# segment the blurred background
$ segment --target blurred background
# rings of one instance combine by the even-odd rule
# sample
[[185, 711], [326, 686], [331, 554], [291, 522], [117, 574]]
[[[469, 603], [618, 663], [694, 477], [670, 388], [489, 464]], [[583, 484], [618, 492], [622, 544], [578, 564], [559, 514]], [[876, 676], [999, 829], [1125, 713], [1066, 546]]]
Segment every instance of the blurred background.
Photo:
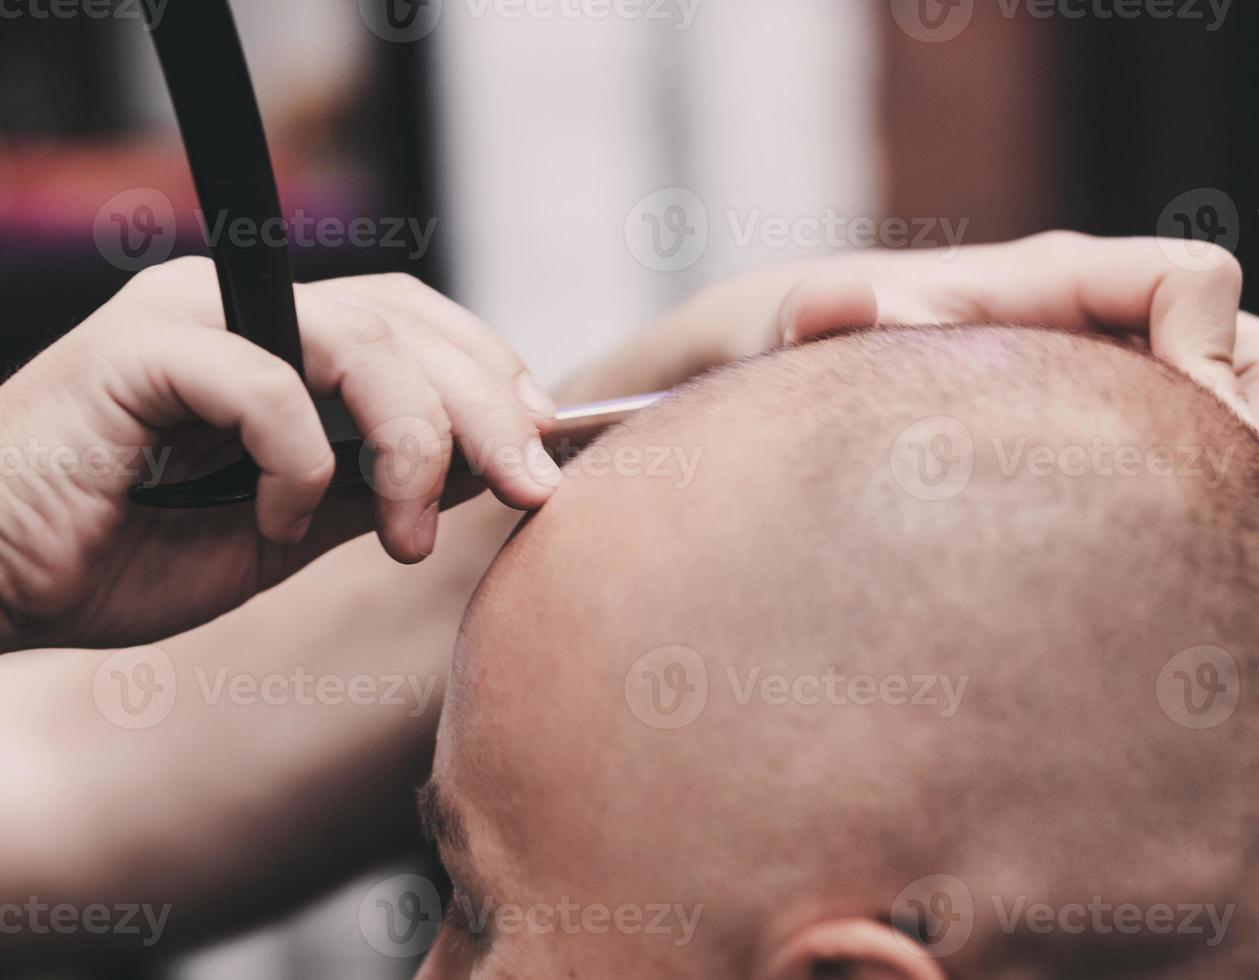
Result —
[[[1254, 93], [1259, 90], [1259, 8], [1216, 1], [1014, 0], [626, 0], [232, 0], [268, 128], [299, 280], [404, 269], [446, 291], [496, 326], [544, 382], [558, 382], [700, 287], [749, 269], [806, 255], [863, 247], [955, 247], [1065, 227], [1106, 235], [1176, 235], [1220, 242], [1251, 267], [1259, 255]], [[209, 251], [185, 161], [141, 13], [142, 2], [160, 11], [164, 0], [0, 0], [0, 361], [6, 374], [95, 309], [138, 269], [176, 255]], [[140, 963], [127, 975], [178, 978], [410, 977], [416, 963], [382, 956], [365, 944], [357, 919], [361, 890], [351, 888], [290, 920], [173, 963]]]

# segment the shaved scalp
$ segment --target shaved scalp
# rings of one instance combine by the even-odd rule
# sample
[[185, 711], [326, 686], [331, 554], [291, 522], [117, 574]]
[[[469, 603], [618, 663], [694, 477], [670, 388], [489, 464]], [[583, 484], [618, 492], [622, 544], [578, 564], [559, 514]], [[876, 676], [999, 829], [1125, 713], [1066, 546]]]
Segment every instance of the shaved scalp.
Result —
[[[579, 457], [557, 497], [511, 541], [483, 585], [464, 625], [452, 687], [454, 773], [461, 795], [538, 888], [622, 888], [708, 904], [713, 910], [687, 954], [705, 962], [695, 975], [744, 976], [772, 924], [839, 914], [871, 916], [922, 934], [909, 912], [924, 878], [961, 884], [948, 900], [972, 909], [971, 937], [945, 960], [956, 976], [1227, 976], [1251, 954], [1259, 749], [1253, 699], [1259, 617], [1259, 442], [1211, 393], [1147, 356], [1100, 340], [1016, 326], [960, 326], [862, 331], [743, 363], [709, 375], [601, 440], [602, 451], [663, 446], [703, 452], [690, 481], [589, 472]], [[1236, 919], [1215, 945], [1187, 930], [1041, 929], [1023, 911], [1039, 903], [1058, 910], [1093, 898], [1136, 907], [1237, 904]]]

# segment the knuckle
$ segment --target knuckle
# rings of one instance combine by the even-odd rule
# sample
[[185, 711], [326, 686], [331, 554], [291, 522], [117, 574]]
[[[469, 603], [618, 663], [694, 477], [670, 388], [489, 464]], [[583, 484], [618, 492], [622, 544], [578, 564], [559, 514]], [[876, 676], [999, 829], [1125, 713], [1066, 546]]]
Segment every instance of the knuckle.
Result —
[[487, 386], [469, 395], [467, 408], [484, 424], [494, 426], [513, 426], [523, 418], [523, 412], [515, 399], [493, 387]]
[[183, 256], [169, 261], [162, 266], [175, 273], [186, 274], [184, 273], [203, 274], [213, 273], [215, 268], [212, 260], [204, 256]]
[[426, 404], [418, 408], [416, 415], [397, 419], [375, 430], [382, 438], [384, 444], [396, 446], [400, 445], [405, 441], [419, 440], [422, 444], [439, 448], [451, 444], [453, 427], [450, 419], [440, 402]]
[[452, 443], [452, 426], [449, 418], [439, 404], [435, 406], [418, 408], [419, 414], [399, 416], [384, 421], [372, 428], [366, 439], [372, 447], [382, 452], [393, 452], [418, 445], [435, 452]]
[[488, 356], [501, 364], [503, 372], [511, 375], [511, 380], [516, 381], [519, 377], [527, 372], [526, 366], [514, 349], [498, 335], [487, 328], [486, 333]]
[[1213, 268], [1213, 274], [1221, 284], [1236, 288], [1240, 290], [1244, 282], [1244, 272], [1242, 264], [1234, 254], [1226, 248], [1217, 244], [1211, 244], [1209, 250], [1209, 263]]
[[1039, 250], [1043, 250], [1052, 254], [1074, 251], [1094, 241], [1093, 237], [1081, 232], [1064, 229], [1053, 229], [1036, 234], [1024, 239], [1025, 243]]
[[381, 273], [380, 280], [383, 287], [402, 293], [428, 294], [431, 289], [419, 279], [409, 274], [402, 272]]
[[450, 440], [453, 432], [453, 425], [444, 405], [436, 392], [430, 390], [425, 397], [420, 416], [432, 429], [439, 440]]
[[213, 273], [213, 263], [210, 259], [200, 256], [185, 256], [143, 269], [133, 278], [133, 282], [145, 285], [178, 281], [193, 277], [203, 278]]
[[251, 387], [259, 401], [270, 410], [276, 410], [297, 399], [304, 393], [304, 389], [296, 372], [290, 365], [277, 359], [272, 359], [257, 367]]
[[327, 485], [332, 479], [335, 469], [335, 458], [330, 448], [325, 445], [321, 450], [318, 457], [305, 469], [294, 475], [294, 481], [303, 487], [317, 488]]
[[397, 343], [406, 340], [422, 340], [427, 333], [424, 321], [409, 313], [390, 309], [382, 309], [378, 315], [389, 331], [390, 338]]
[[397, 332], [394, 323], [387, 317], [373, 311], [362, 310], [357, 312], [353, 328], [355, 340], [359, 345], [371, 348], [391, 348], [396, 344]]
[[144, 287], [160, 281], [169, 274], [168, 267], [170, 263], [146, 267], [138, 272], [131, 278], [130, 283], [133, 287]]
[[1176, 269], [1170, 270], [1176, 275], [1187, 273], [1205, 283], [1210, 290], [1241, 296], [1245, 276], [1243, 266], [1234, 253], [1222, 245], [1197, 240], [1175, 239], [1163, 239], [1161, 244], [1165, 256]]

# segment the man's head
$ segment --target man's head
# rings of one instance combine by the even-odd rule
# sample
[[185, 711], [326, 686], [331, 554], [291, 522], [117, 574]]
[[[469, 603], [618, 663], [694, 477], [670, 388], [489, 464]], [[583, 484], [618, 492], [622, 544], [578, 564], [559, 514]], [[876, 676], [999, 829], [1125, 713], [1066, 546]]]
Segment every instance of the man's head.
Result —
[[449, 928], [421, 976], [803, 980], [824, 977], [1232, 977], [1256, 950], [1252, 878], [1259, 753], [1249, 694], [1259, 617], [1259, 443], [1212, 396], [1153, 360], [1101, 342], [1020, 327], [953, 327], [866, 331], [758, 359], [711, 375], [612, 433], [573, 466], [563, 489], [507, 546], [469, 609], [456, 658], [434, 780], [423, 802], [459, 886]]

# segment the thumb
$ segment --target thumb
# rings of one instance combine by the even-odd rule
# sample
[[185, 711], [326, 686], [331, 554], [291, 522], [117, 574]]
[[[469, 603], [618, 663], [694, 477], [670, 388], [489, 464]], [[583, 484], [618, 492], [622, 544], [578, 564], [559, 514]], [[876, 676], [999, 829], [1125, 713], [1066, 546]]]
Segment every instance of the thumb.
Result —
[[787, 294], [779, 309], [777, 327], [782, 342], [789, 346], [807, 344], [839, 329], [859, 327], [872, 327], [878, 323], [878, 302], [873, 288], [868, 281], [849, 277], [818, 276], [801, 281]]

